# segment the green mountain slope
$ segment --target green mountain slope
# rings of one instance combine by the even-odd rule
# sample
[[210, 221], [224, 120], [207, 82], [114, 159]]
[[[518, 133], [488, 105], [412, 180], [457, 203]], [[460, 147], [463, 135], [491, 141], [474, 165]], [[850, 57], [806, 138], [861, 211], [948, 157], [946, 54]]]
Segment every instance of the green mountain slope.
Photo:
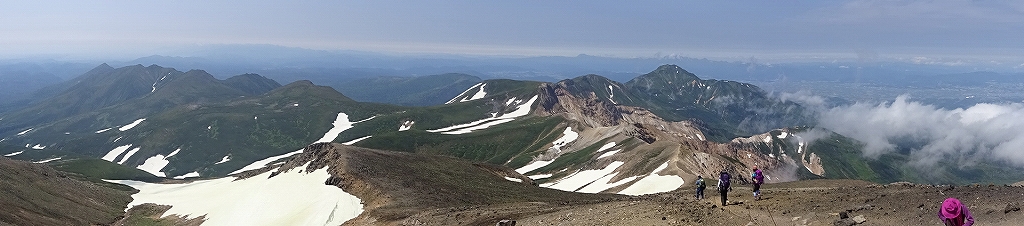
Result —
[[482, 81], [479, 77], [464, 74], [450, 73], [445, 74], [411, 77], [374, 77], [358, 79], [334, 86], [337, 90], [354, 99], [363, 102], [371, 102], [392, 104], [408, 106], [429, 106], [442, 104], [466, 89]]

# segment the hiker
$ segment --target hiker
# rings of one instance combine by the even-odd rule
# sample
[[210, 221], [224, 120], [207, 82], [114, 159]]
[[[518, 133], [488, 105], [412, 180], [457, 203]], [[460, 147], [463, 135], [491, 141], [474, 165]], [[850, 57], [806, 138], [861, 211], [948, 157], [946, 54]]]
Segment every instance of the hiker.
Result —
[[764, 178], [761, 170], [758, 169], [757, 166], [753, 166], [753, 173], [751, 177], [753, 181], [753, 195], [756, 201], [760, 199], [760, 188], [762, 183], [764, 183]]
[[970, 213], [966, 206], [963, 205], [958, 199], [950, 197], [944, 200], [938, 213], [939, 219], [947, 226], [972, 226], [974, 222], [973, 216]]
[[717, 186], [720, 193], [721, 198], [722, 206], [726, 206], [727, 204], [727, 193], [732, 189], [730, 186], [730, 176], [728, 172], [724, 171], [722, 171], [720, 175], [719, 181]]
[[696, 192], [695, 196], [697, 200], [700, 200], [704, 198], [704, 191], [706, 187], [705, 180], [701, 177], [703, 176], [698, 175], [698, 177], [696, 181]]

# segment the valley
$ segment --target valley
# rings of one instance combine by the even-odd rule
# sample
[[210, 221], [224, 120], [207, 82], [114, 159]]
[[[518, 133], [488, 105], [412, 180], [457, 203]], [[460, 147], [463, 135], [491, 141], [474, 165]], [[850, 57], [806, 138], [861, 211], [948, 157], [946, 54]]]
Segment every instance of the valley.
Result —
[[[948, 189], [929, 185], [906, 185], [922, 194], [905, 195], [897, 181], [969, 184], [978, 181], [1022, 181], [1024, 175], [987, 173], [977, 178], [977, 172], [1013, 172], [1013, 165], [980, 165], [973, 168], [944, 167], [941, 175], [927, 174], [908, 164], [914, 156], [903, 152], [886, 153], [880, 158], [865, 157], [862, 142], [816, 126], [815, 107], [776, 97], [752, 84], [701, 78], [675, 65], [663, 65], [623, 84], [593, 73], [552, 83], [498, 79], [477, 81], [460, 75], [437, 76], [442, 81], [453, 78], [473, 82], [460, 91], [444, 82], [429, 83], [439, 89], [399, 89], [394, 96], [425, 97], [406, 99], [432, 106], [406, 106], [356, 101], [332, 88], [303, 80], [283, 85], [257, 74], [244, 74], [220, 80], [201, 70], [180, 71], [155, 65], [115, 68], [103, 64], [66, 84], [65, 90], [21, 110], [0, 114], [0, 155], [71, 173], [88, 182], [134, 188], [130, 203], [122, 204], [126, 214], [113, 224], [198, 225], [268, 224], [335, 225], [489, 225], [506, 218], [538, 225], [625, 224], [681, 225], [704, 223], [715, 225], [767, 224], [764, 215], [778, 214], [799, 225], [831, 224], [848, 205], [873, 205], [857, 211], [870, 217], [869, 224], [891, 225], [909, 219], [884, 210], [922, 199], [921, 212], [937, 197], [930, 189]], [[753, 202], [740, 186], [732, 199], [740, 203], [723, 208], [689, 198], [696, 177], [713, 178], [722, 170], [737, 175], [736, 184], [747, 183], [753, 165], [765, 170], [770, 198]], [[980, 201], [990, 222], [1010, 222], [1018, 216], [993, 213], [1001, 204], [996, 199]], [[1007, 199], [1019, 187], [995, 186], [956, 187], [966, 197], [973, 191], [988, 188]], [[895, 202], [884, 196], [910, 197]]]

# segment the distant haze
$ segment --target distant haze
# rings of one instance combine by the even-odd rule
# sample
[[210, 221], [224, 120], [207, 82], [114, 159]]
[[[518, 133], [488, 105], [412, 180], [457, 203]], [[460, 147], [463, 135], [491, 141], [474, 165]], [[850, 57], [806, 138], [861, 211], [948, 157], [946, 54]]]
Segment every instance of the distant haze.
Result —
[[489, 55], [555, 55], [570, 56], [580, 54], [626, 57], [644, 57], [670, 55], [701, 57], [781, 59], [803, 59], [858, 58], [869, 60], [879, 57], [913, 58], [917, 57], [986, 59], [1017, 65], [1024, 61], [1024, 1], [986, 1], [950, 0], [946, 1], [653, 1], [633, 2], [611, 1], [497, 1], [302, 1], [296, 2], [262, 1], [6, 1], [0, 11], [0, 58], [44, 56], [119, 58], [123, 60], [156, 54], [167, 54], [189, 46], [216, 44], [267, 44], [325, 50], [353, 50], [408, 53], [443, 53]]

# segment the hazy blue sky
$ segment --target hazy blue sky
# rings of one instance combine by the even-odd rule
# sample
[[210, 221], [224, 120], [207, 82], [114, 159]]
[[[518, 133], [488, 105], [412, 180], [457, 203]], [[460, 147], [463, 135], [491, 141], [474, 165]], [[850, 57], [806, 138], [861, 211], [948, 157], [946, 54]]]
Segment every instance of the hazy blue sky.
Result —
[[0, 56], [55, 54], [134, 57], [162, 53], [179, 47], [209, 44], [270, 44], [317, 49], [345, 49], [394, 52], [428, 52], [500, 55], [572, 55], [653, 56], [658, 53], [698, 57], [857, 57], [896, 56], [965, 57], [988, 58], [1022, 62], [1024, 55], [1024, 1], [742, 1], [353, 1], [205, 1], [0, 1]]

